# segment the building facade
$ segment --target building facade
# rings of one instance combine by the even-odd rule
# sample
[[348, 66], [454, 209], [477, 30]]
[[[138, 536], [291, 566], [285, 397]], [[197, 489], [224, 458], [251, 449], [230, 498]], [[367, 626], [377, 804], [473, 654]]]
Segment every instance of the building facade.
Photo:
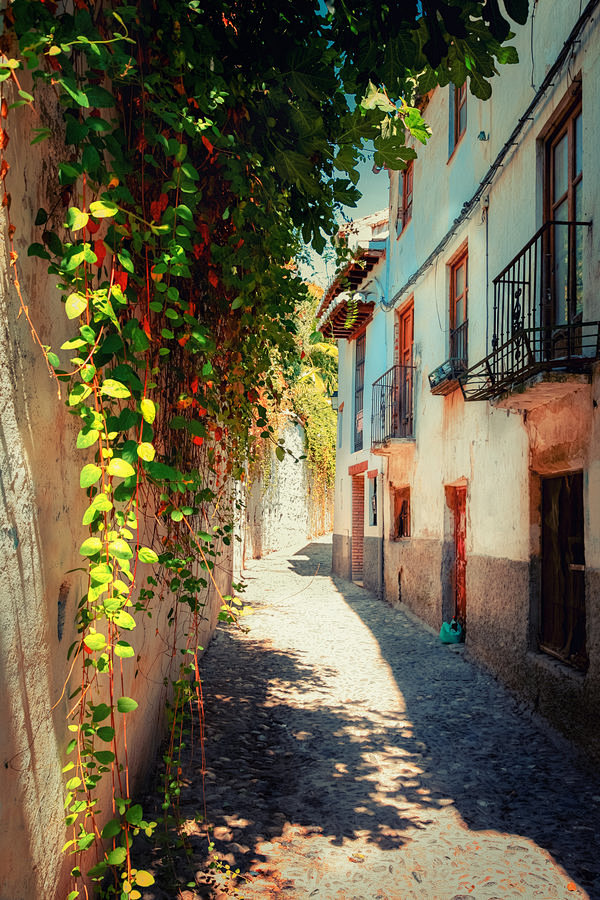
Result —
[[520, 64], [503, 67], [490, 100], [482, 103], [464, 88], [438, 88], [426, 100], [425, 117], [432, 129], [432, 139], [405, 173], [391, 173], [387, 236], [364, 234], [355, 264], [327, 290], [321, 309], [321, 330], [340, 339], [339, 429], [333, 561], [335, 572], [362, 582], [393, 603], [402, 603], [435, 628], [456, 616], [465, 628], [466, 650], [572, 737], [600, 756], [600, 461], [600, 236], [594, 222], [600, 212], [600, 103], [600, 31], [598, 2], [581, 6], [562, 0], [553, 4], [533, 3], [532, 18], [515, 38]]

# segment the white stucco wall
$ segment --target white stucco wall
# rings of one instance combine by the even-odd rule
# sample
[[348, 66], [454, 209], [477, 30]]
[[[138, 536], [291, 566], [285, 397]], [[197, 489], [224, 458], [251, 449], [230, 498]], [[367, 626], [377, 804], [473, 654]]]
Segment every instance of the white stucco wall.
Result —
[[306, 459], [300, 459], [306, 452], [304, 430], [301, 425], [290, 420], [282, 431], [283, 446], [288, 452], [282, 461], [277, 460], [273, 447], [265, 464], [249, 480], [245, 494], [245, 511], [242, 521], [241, 533], [243, 549], [243, 558], [259, 558], [268, 553], [297, 545], [317, 535], [329, 532], [333, 526], [333, 495], [322, 502], [314, 488], [312, 476]]

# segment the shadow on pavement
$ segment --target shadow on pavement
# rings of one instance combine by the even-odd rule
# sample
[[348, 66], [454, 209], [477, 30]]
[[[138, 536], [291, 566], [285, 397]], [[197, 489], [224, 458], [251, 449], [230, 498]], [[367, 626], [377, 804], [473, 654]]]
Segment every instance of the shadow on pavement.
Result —
[[[214, 827], [215, 849], [224, 863], [252, 872], [264, 859], [259, 844], [275, 840], [286, 848], [286, 821], [298, 824], [306, 835], [321, 834], [337, 847], [357, 837], [385, 851], [405, 845], [446, 806], [454, 806], [471, 832], [496, 831], [518, 844], [519, 836], [550, 852], [570, 876], [588, 888], [600, 874], [594, 838], [600, 831], [600, 781], [518, 711], [508, 694], [488, 676], [402, 614], [352, 583], [334, 577], [334, 584], [346, 603], [370, 632], [404, 699], [405, 709], [398, 717], [380, 711], [365, 717], [370, 698], [354, 698], [332, 707], [323, 677], [336, 676], [336, 669], [307, 664], [303, 651], [275, 649], [266, 641], [220, 631], [207, 653], [203, 674], [206, 729], [206, 800], [209, 821]], [[202, 811], [200, 753], [186, 762], [180, 808], [198, 868], [207, 850], [201, 827], [193, 828], [194, 815]], [[331, 544], [311, 543], [282, 565], [307, 579], [331, 574]], [[394, 760], [383, 783], [379, 777], [381, 753]], [[301, 596], [290, 595], [289, 603], [301, 602]], [[298, 694], [306, 695], [306, 703], [298, 704]]]

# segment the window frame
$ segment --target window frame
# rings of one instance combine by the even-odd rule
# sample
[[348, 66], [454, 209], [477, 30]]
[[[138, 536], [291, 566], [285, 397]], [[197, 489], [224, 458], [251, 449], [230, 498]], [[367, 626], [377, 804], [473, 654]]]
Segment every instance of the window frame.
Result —
[[[364, 446], [364, 380], [366, 357], [366, 329], [355, 337], [354, 381], [354, 424], [353, 451], [356, 452], [362, 450]], [[358, 424], [359, 414], [361, 417], [361, 426], [359, 430]]]
[[400, 237], [411, 220], [412, 216], [414, 185], [414, 169], [413, 160], [410, 160], [407, 164], [406, 168], [400, 172], [400, 181], [398, 193], [397, 229], [398, 237]]
[[[448, 163], [451, 160], [457, 147], [466, 133], [468, 121], [467, 108], [467, 80], [462, 85], [456, 86], [451, 82], [450, 87], [451, 96], [450, 105], [449, 153]], [[464, 118], [462, 130], [460, 129], [461, 121], [461, 113], [464, 109]]]
[[[450, 280], [449, 289], [449, 358], [462, 360], [468, 367], [468, 306], [469, 280], [469, 262], [468, 243], [465, 242], [448, 262], [449, 276]], [[464, 267], [464, 288], [460, 294], [456, 294], [456, 276], [458, 271]], [[462, 321], [457, 324], [457, 318], [456, 314], [457, 306], [460, 301], [463, 301], [463, 314]], [[464, 337], [455, 333], [464, 326]], [[459, 345], [458, 351], [455, 344]]]

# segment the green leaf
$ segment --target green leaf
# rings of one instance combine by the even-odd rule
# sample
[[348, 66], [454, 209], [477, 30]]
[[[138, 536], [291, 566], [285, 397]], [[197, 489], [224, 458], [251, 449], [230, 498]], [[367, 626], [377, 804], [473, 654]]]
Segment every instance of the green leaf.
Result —
[[130, 658], [135, 656], [135, 652], [131, 645], [124, 641], [120, 640], [114, 645], [115, 655], [121, 658]]
[[142, 459], [146, 461], [152, 461], [155, 456], [155, 449], [152, 443], [144, 442], [139, 444], [137, 448], [137, 455]]
[[79, 549], [80, 554], [86, 556], [90, 557], [101, 551], [103, 546], [102, 541], [96, 537], [90, 537], [83, 542]]
[[94, 756], [97, 761], [103, 765], [108, 765], [115, 760], [115, 755], [113, 751], [107, 750], [99, 750], [94, 752]]
[[133, 711], [138, 708], [138, 703], [131, 698], [124, 696], [118, 699], [117, 704], [117, 708], [120, 713], [128, 713]]
[[110, 819], [106, 824], [102, 830], [101, 835], [104, 840], [108, 840], [116, 837], [121, 832], [122, 828], [120, 821], [117, 819]]
[[111, 707], [104, 703], [99, 704], [91, 707], [93, 711], [92, 714], [92, 720], [94, 723], [102, 721], [110, 715], [111, 711]]
[[108, 866], [106, 860], [102, 860], [90, 869], [88, 870], [87, 875], [91, 878], [98, 878], [104, 874]]
[[103, 634], [95, 632], [94, 633], [90, 633], [85, 636], [84, 641], [85, 645], [91, 650], [96, 651], [102, 650], [106, 645], [106, 640]]
[[101, 389], [101, 393], [107, 396], [115, 398], [126, 398], [131, 396], [130, 390], [122, 383], [113, 379], [106, 379], [103, 383]]
[[89, 208], [91, 214], [96, 218], [106, 218], [116, 215], [119, 210], [117, 206], [113, 202], [106, 200], [100, 200], [90, 203]]
[[122, 266], [125, 271], [131, 274], [135, 273], [134, 272], [134, 265], [131, 256], [127, 250], [121, 250], [117, 255], [118, 259]]
[[133, 558], [133, 551], [124, 539], [118, 539], [109, 543], [108, 550], [110, 555], [119, 559], [125, 560]]
[[98, 481], [102, 474], [102, 469], [94, 464], [89, 464], [84, 466], [80, 474], [80, 488], [87, 489]]
[[183, 513], [178, 509], [176, 509], [172, 511], [170, 515], [172, 520], [176, 522], [180, 521], [184, 518]]
[[94, 842], [96, 838], [95, 833], [91, 832], [78, 836], [77, 843], [78, 849], [83, 851], [89, 848]]
[[275, 453], [277, 458], [279, 461], [283, 461], [285, 457], [285, 451], [282, 447], [278, 446], [275, 449]]
[[147, 547], [141, 547], [139, 550], [138, 557], [141, 562], [151, 564], [158, 562], [158, 555], [151, 549]]
[[85, 93], [77, 88], [75, 81], [71, 78], [60, 78], [56, 80], [63, 88], [76, 102], [80, 107], [89, 108], [89, 102]]
[[73, 319], [81, 315], [87, 307], [87, 301], [85, 297], [78, 293], [72, 293], [66, 298], [65, 309], [66, 314], [69, 319]]
[[108, 468], [108, 475], [126, 478], [136, 474], [135, 470], [129, 463], [122, 459], [116, 457], [111, 459]]
[[154, 402], [148, 398], [144, 397], [140, 402], [140, 408], [143, 418], [147, 423], [151, 424], [155, 421], [156, 413], [156, 408]]
[[114, 737], [115, 733], [114, 729], [110, 726], [103, 726], [98, 728], [96, 733], [99, 738], [103, 741], [108, 743], [112, 741]]
[[27, 253], [28, 257], [38, 257], [43, 259], [50, 260], [50, 255], [41, 243], [33, 243], [29, 245]]
[[135, 804], [128, 809], [126, 813], [126, 818], [129, 823], [136, 826], [140, 824], [143, 818], [143, 807], [139, 804]]
[[66, 785], [66, 789], [70, 791], [74, 790], [80, 786], [82, 782], [80, 778], [76, 776], [67, 781]]
[[110, 851], [106, 856], [106, 860], [109, 866], [119, 866], [123, 864], [127, 858], [127, 850], [123, 847], [115, 847], [115, 849]]

